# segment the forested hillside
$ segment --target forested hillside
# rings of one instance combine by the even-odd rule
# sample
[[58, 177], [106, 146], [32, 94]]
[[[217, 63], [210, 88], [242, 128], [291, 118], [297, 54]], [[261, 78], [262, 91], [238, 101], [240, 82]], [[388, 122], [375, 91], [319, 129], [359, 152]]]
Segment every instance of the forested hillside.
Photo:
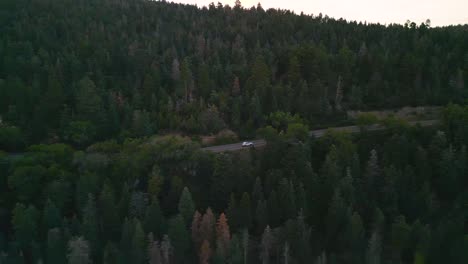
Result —
[[[468, 90], [468, 26], [431, 28], [429, 24], [388, 25], [360, 24], [321, 16], [298, 15], [284, 10], [247, 9], [238, 4], [233, 7], [214, 5], [205, 8], [144, 0], [0, 0], [0, 264], [147, 264], [310, 264], [413, 264], [468, 263], [468, 108], [465, 104]], [[308, 130], [318, 124], [339, 122], [345, 119], [347, 110], [377, 110], [408, 105], [440, 105], [444, 108], [440, 125], [428, 128], [414, 127], [392, 117], [385, 119], [386, 130], [368, 132], [363, 125], [361, 134], [330, 132], [322, 138], [309, 137]], [[241, 137], [259, 136], [267, 141], [267, 147], [217, 155], [203, 150], [194, 138], [217, 133], [228, 128]], [[366, 114], [361, 125], [375, 120]]]
[[316, 264], [373, 264], [386, 263], [431, 264], [468, 262], [468, 181], [467, 177], [468, 107], [452, 106], [446, 109], [441, 130], [405, 126], [403, 123], [391, 125], [387, 131], [367, 133], [357, 136], [333, 133], [323, 138], [291, 141], [290, 133], [280, 134], [273, 128], [268, 128], [268, 145], [264, 150], [226, 154], [214, 154], [203, 151], [189, 139], [169, 136], [143, 140], [127, 140], [122, 144], [112, 141], [98, 143], [83, 151], [76, 151], [69, 146], [61, 144], [31, 146], [23, 156], [0, 156], [0, 263], [14, 264], [18, 263], [80, 264], [95, 263], [118, 264], [176, 264], [183, 263], [244, 264], [249, 263]]
[[0, 5], [0, 114], [3, 125], [0, 129], [0, 148], [15, 151], [32, 142], [64, 142], [80, 147], [111, 137], [122, 140], [128, 137], [140, 137], [162, 132], [173, 131], [195, 134], [212, 134], [229, 127], [242, 137], [252, 136], [257, 128], [262, 127], [271, 112], [279, 111], [297, 114], [309, 124], [340, 118], [344, 110], [389, 108], [407, 105], [433, 105], [462, 101], [467, 94], [465, 81], [468, 77], [468, 41], [467, 26], [432, 28], [427, 24], [389, 25], [361, 24], [319, 16], [297, 15], [285, 10], [265, 10], [260, 7], [246, 9], [239, 5], [234, 7], [214, 5], [201, 9], [191, 6], [139, 0], [1, 0]]

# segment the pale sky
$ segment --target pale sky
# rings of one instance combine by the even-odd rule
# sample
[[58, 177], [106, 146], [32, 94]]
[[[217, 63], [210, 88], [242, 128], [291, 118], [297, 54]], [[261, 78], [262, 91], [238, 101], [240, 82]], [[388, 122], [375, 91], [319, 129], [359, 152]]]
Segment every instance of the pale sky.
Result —
[[[294, 10], [297, 13], [303, 12], [307, 14], [312, 14], [317, 15], [320, 13], [335, 18], [343, 18], [350, 20], [373, 22], [379, 22], [383, 24], [395, 23], [404, 24], [408, 19], [419, 24], [427, 19], [431, 20], [433, 26], [440, 26], [456, 24], [468, 24], [468, 0], [259, 0], [241, 0], [243, 7], [250, 7], [260, 2], [264, 9], [271, 8], [278, 8]], [[199, 7], [207, 5], [212, 2], [220, 2], [224, 4], [234, 5], [235, 0], [167, 0], [182, 3], [197, 4]]]

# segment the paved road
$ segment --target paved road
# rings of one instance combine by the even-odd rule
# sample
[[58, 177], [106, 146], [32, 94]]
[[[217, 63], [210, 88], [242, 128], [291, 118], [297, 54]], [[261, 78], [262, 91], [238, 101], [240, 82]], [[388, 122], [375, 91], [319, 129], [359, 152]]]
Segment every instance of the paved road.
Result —
[[[226, 152], [237, 151], [243, 149], [247, 149], [250, 147], [242, 147], [242, 142], [237, 143], [225, 145], [222, 145], [209, 147], [203, 148], [203, 150], [210, 151], [215, 153]], [[254, 147], [263, 147], [266, 145], [266, 141], [262, 139], [258, 139], [260, 140], [252, 140], [248, 141], [254, 143]]]
[[[345, 127], [332, 127], [327, 129], [323, 129], [310, 131], [310, 136], [317, 138], [323, 137], [328, 131], [335, 131], [353, 133], [357, 133], [361, 132], [361, 128], [358, 126], [347, 126]], [[237, 151], [244, 149], [250, 149], [247, 147], [242, 147], [242, 142], [237, 143], [203, 148], [203, 150], [212, 152], [217, 153]], [[417, 121], [409, 122], [410, 125], [420, 125], [423, 127], [433, 126], [439, 123], [439, 120], [426, 120], [424, 121]], [[372, 125], [364, 128], [366, 132], [367, 131], [375, 131], [384, 130], [387, 128], [382, 125]], [[256, 140], [250, 140], [254, 145], [254, 147], [263, 147], [267, 144], [265, 140], [261, 139]]]

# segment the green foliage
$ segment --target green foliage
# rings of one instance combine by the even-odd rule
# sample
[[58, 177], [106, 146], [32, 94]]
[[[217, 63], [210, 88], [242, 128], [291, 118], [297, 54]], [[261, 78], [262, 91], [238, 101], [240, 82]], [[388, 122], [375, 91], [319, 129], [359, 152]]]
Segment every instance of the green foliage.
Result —
[[185, 226], [185, 222], [182, 216], [180, 214], [169, 220], [168, 234], [171, 240], [172, 245], [173, 245], [176, 258], [180, 261], [187, 258], [189, 253], [190, 247], [190, 236]]
[[356, 123], [357, 125], [362, 127], [372, 125], [378, 123], [379, 121], [378, 117], [372, 114], [368, 113], [363, 113], [365, 114], [359, 114], [356, 119]]
[[[238, 1], [234, 9], [220, 4], [202, 8], [159, 1], [20, 1], [2, 0], [0, 7], [0, 149], [9, 153], [0, 153], [0, 262], [11, 263], [197, 263], [339, 263], [468, 263], [466, 230], [468, 107], [452, 104], [445, 109], [440, 132], [419, 127], [409, 129], [405, 123], [393, 118], [383, 122], [389, 129], [381, 133], [354, 135], [328, 131], [324, 137], [309, 139], [308, 125], [343, 121], [345, 111], [394, 108], [406, 105], [441, 105], [448, 102], [464, 102], [468, 72], [466, 26], [431, 28], [425, 24], [391, 25], [360, 24], [321, 16], [296, 15], [284, 10], [244, 9]], [[229, 140], [253, 136], [255, 132], [269, 142], [265, 148], [237, 153], [213, 154], [204, 151], [190, 139], [210, 134]], [[357, 123], [361, 126], [378, 123], [374, 116], [360, 116]], [[188, 229], [196, 208], [209, 208], [194, 221], [192, 232]], [[233, 131], [225, 137], [221, 131]]]
[[13, 126], [2, 125], [0, 121], [0, 149], [7, 151], [16, 151], [20, 150], [25, 146], [26, 140], [25, 135], [24, 137], [23, 133], [20, 128]]
[[[7, 9], [2, 9], [2, 38], [0, 42], [0, 114], [2, 121], [23, 131], [26, 135], [0, 141], [14, 151], [24, 146], [24, 142], [65, 141], [82, 147], [110, 137], [146, 137], [157, 131], [214, 134], [226, 127], [244, 136], [272, 122], [278, 122], [280, 132], [287, 128], [283, 122], [293, 117], [295, 123], [311, 124], [343, 118], [343, 112], [349, 109], [392, 108], [408, 105], [425, 105], [461, 102], [466, 96], [467, 62], [463, 48], [468, 43], [463, 34], [464, 27], [431, 28], [424, 25], [418, 26], [359, 24], [322, 16], [301, 16], [282, 10], [247, 9], [215, 6], [205, 9], [151, 1], [133, 1], [129, 4], [117, 4], [104, 1], [77, 3], [53, 0], [46, 3], [23, 4], [6, 4]], [[72, 29], [64, 31], [62, 25], [75, 25]], [[28, 26], [28, 33], [23, 30], [24, 24]], [[222, 31], [221, 24], [230, 31]], [[401, 49], [400, 43], [405, 43], [405, 49]], [[90, 19], [81, 22], [82, 16]]]
[[97, 210], [94, 198], [91, 194], [89, 194], [87, 203], [83, 211], [82, 231], [81, 232], [86, 240], [89, 242], [89, 249], [91, 254], [95, 256], [100, 249], [99, 232], [100, 232], [99, 227], [97, 215]]
[[67, 256], [68, 262], [70, 264], [87, 264], [92, 263], [90, 257], [90, 251], [89, 247], [88, 242], [81, 237], [75, 237], [77, 238], [72, 238], [68, 243], [68, 252]]
[[294, 124], [289, 124], [288, 127], [286, 136], [287, 138], [299, 140], [303, 142], [307, 141], [307, 140], [309, 137], [309, 130], [307, 126], [299, 123], [292, 123]]
[[17, 194], [19, 201], [31, 201], [40, 195], [41, 188], [42, 182], [46, 175], [46, 168], [40, 165], [35, 165], [31, 166], [20, 166], [14, 169], [13, 173], [8, 177], [8, 184]]
[[90, 122], [84, 121], [74, 121], [70, 122], [64, 132], [64, 136], [63, 137], [65, 141], [80, 146], [84, 146], [90, 143], [95, 139], [96, 133], [96, 129], [94, 125]]
[[42, 214], [42, 223], [43, 223], [42, 227], [44, 230], [48, 230], [62, 227], [62, 217], [60, 212], [53, 202], [49, 200], [48, 200]]
[[181, 195], [178, 206], [179, 213], [181, 214], [184, 219], [186, 223], [189, 223], [191, 220], [195, 211], [195, 206], [193, 201], [192, 196], [188, 188], [184, 186], [184, 188]]
[[38, 231], [38, 220], [39, 214], [37, 210], [34, 206], [30, 205], [26, 207], [25, 205], [18, 203], [13, 210], [13, 215], [12, 220], [13, 228], [15, 232], [15, 237], [17, 241], [22, 248], [26, 249], [32, 246], [33, 241], [37, 239]]
[[66, 261], [66, 243], [63, 232], [58, 228], [53, 228], [48, 231], [47, 238], [47, 253], [46, 255], [47, 263], [56, 264], [65, 263]]
[[304, 122], [297, 114], [293, 115], [291, 113], [287, 113], [279, 111], [270, 114], [268, 119], [271, 123], [272, 127], [280, 131], [285, 131], [287, 130], [289, 125], [291, 124], [304, 123]]

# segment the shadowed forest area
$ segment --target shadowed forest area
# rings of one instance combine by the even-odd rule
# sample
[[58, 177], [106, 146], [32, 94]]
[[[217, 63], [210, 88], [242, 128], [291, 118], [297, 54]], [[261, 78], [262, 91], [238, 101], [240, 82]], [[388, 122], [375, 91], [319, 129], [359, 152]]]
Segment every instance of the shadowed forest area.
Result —
[[[468, 94], [468, 26], [431, 28], [429, 24], [385, 25], [356, 23], [320, 15], [309, 16], [282, 10], [215, 5], [200, 9], [193, 6], [140, 0], [0, 0], [0, 263], [95, 264], [183, 264], [187, 263], [214, 264], [307, 264], [404, 264], [468, 263], [468, 106], [464, 105]], [[309, 137], [309, 127], [347, 122], [347, 110], [368, 111], [420, 105], [441, 106], [441, 123], [434, 127], [409, 126], [405, 121], [390, 117], [382, 122], [388, 129], [354, 134], [331, 132], [320, 138]], [[263, 148], [222, 154], [205, 152], [195, 138], [205, 135], [217, 135], [220, 131], [234, 138], [261, 137], [269, 143]], [[361, 125], [376, 121], [368, 115], [357, 121]]]
[[270, 113], [279, 112], [298, 114], [306, 125], [341, 120], [345, 110], [385, 109], [411, 105], [444, 105], [449, 102], [463, 103], [467, 94], [465, 82], [468, 78], [468, 41], [467, 26], [432, 28], [427, 24], [388, 25], [364, 24], [333, 19], [322, 15], [311, 16], [297, 15], [285, 10], [263, 10], [260, 6], [251, 9], [214, 5], [201, 9], [192, 6], [140, 0], [63, 0], [3, 0], [0, 4], [0, 113], [3, 125], [0, 131], [0, 148], [16, 151], [31, 143], [49, 143], [64, 142], [80, 148], [111, 137], [121, 141], [129, 137], [139, 137], [171, 131], [192, 134], [215, 134], [225, 128], [233, 130], [241, 137], [252, 137], [257, 129], [267, 124]]

